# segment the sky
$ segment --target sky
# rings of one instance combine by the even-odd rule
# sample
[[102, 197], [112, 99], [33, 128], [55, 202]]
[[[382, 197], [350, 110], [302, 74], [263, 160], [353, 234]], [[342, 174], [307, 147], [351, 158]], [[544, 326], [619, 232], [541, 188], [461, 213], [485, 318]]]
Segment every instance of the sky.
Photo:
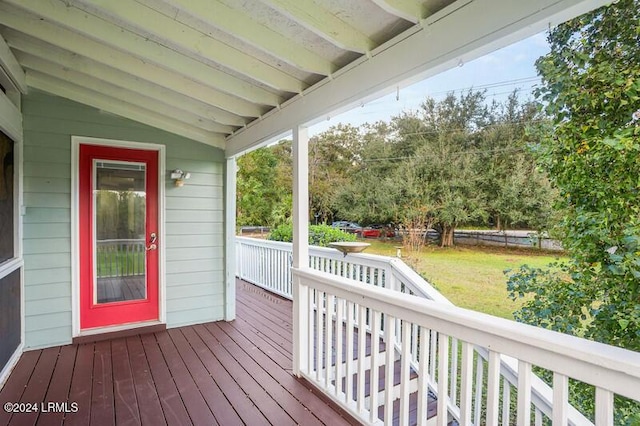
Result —
[[527, 99], [534, 85], [539, 82], [534, 65], [535, 60], [549, 51], [545, 33], [540, 33], [533, 36], [427, 79], [401, 89], [397, 93], [393, 93], [316, 124], [308, 128], [311, 137], [341, 123], [358, 126], [366, 122], [386, 121], [404, 111], [416, 110], [427, 96], [440, 100], [449, 92], [453, 91], [457, 94], [463, 89], [487, 89], [486, 94], [489, 103], [494, 99], [502, 101], [516, 88], [520, 89], [521, 97]]

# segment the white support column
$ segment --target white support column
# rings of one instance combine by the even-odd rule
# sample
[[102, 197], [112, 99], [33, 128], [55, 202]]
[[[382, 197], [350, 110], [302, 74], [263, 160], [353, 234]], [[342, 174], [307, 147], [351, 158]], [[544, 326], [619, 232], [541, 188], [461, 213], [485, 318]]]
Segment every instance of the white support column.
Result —
[[236, 249], [235, 245], [236, 219], [236, 174], [237, 170], [235, 157], [229, 157], [226, 162], [225, 203], [225, 268], [226, 272], [225, 277], [225, 320], [228, 321], [234, 320], [236, 315], [236, 276]]
[[309, 215], [308, 162], [308, 130], [304, 127], [298, 127], [293, 129], [293, 231], [293, 268], [304, 268], [308, 267], [308, 220]]
[[[293, 269], [305, 269], [309, 267], [308, 229], [309, 205], [308, 172], [308, 133], [306, 127], [295, 127], [293, 133]], [[308, 346], [305, 342], [306, 335], [308, 328], [309, 314], [309, 295], [308, 288], [302, 285], [299, 278], [293, 273], [293, 373], [300, 378], [301, 372], [308, 371]]]

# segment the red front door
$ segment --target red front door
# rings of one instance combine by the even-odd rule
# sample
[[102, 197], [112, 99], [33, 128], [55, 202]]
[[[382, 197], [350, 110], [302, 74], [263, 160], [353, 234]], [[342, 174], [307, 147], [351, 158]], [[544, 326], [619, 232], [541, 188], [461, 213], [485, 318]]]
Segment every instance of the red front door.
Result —
[[79, 159], [80, 314], [80, 326], [83, 330], [98, 327], [113, 326], [159, 319], [158, 278], [158, 247], [160, 243], [158, 229], [158, 152], [138, 149], [118, 148], [84, 144], [80, 146]]

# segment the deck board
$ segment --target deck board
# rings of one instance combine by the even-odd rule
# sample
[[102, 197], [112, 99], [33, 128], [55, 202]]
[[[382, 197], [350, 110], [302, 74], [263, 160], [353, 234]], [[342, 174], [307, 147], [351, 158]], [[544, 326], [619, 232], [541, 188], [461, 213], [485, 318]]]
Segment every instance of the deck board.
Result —
[[[113, 390], [113, 375], [111, 355], [111, 341], [103, 341], [95, 344], [94, 349], [93, 375], [80, 379], [88, 386], [92, 386], [91, 403], [89, 407], [80, 407], [81, 410], [89, 409], [91, 413], [91, 424], [98, 424], [101, 422], [106, 425], [115, 424], [115, 404]], [[70, 415], [71, 418], [75, 416]]]
[[[49, 387], [44, 401], [65, 401], [68, 399], [71, 385], [71, 381], [77, 352], [77, 346], [61, 346], [58, 356]], [[60, 425], [64, 417], [64, 412], [54, 412], [38, 419], [38, 424], [43, 426], [56, 425]]]
[[189, 425], [192, 423], [184, 404], [181, 396], [172, 377], [166, 362], [153, 334], [148, 334], [141, 337], [141, 341], [152, 378], [154, 386], [159, 398], [163, 415], [169, 425]]
[[133, 379], [135, 392], [139, 408], [140, 420], [142, 424], [157, 425], [162, 425], [167, 424], [162, 409], [149, 367], [140, 338], [126, 338], [126, 342], [130, 356], [130, 363]]
[[71, 385], [69, 393], [69, 401], [78, 403], [78, 412], [73, 416], [65, 417], [65, 424], [76, 426], [80, 426], [90, 424], [91, 418], [91, 405], [92, 395], [91, 376], [93, 368], [94, 354], [94, 349], [93, 345], [69, 345], [77, 347], [75, 363], [72, 372]]
[[[47, 348], [43, 350], [40, 356], [22, 396], [25, 402], [38, 404], [43, 401], [50, 383], [60, 347]], [[14, 414], [9, 422], [9, 426], [16, 425], [26, 426], [35, 424], [39, 414], [38, 410], [28, 413]]]

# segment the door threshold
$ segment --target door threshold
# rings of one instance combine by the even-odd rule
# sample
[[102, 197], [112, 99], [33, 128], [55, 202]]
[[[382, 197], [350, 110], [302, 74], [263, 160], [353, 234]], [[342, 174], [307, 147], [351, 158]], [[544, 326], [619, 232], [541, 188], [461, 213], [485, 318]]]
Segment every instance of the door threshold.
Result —
[[155, 322], [147, 323], [136, 324], [132, 324], [125, 326], [108, 327], [82, 331], [80, 335], [73, 338], [72, 340], [72, 344], [80, 344], [89, 343], [144, 334], [166, 331], [166, 324]]

